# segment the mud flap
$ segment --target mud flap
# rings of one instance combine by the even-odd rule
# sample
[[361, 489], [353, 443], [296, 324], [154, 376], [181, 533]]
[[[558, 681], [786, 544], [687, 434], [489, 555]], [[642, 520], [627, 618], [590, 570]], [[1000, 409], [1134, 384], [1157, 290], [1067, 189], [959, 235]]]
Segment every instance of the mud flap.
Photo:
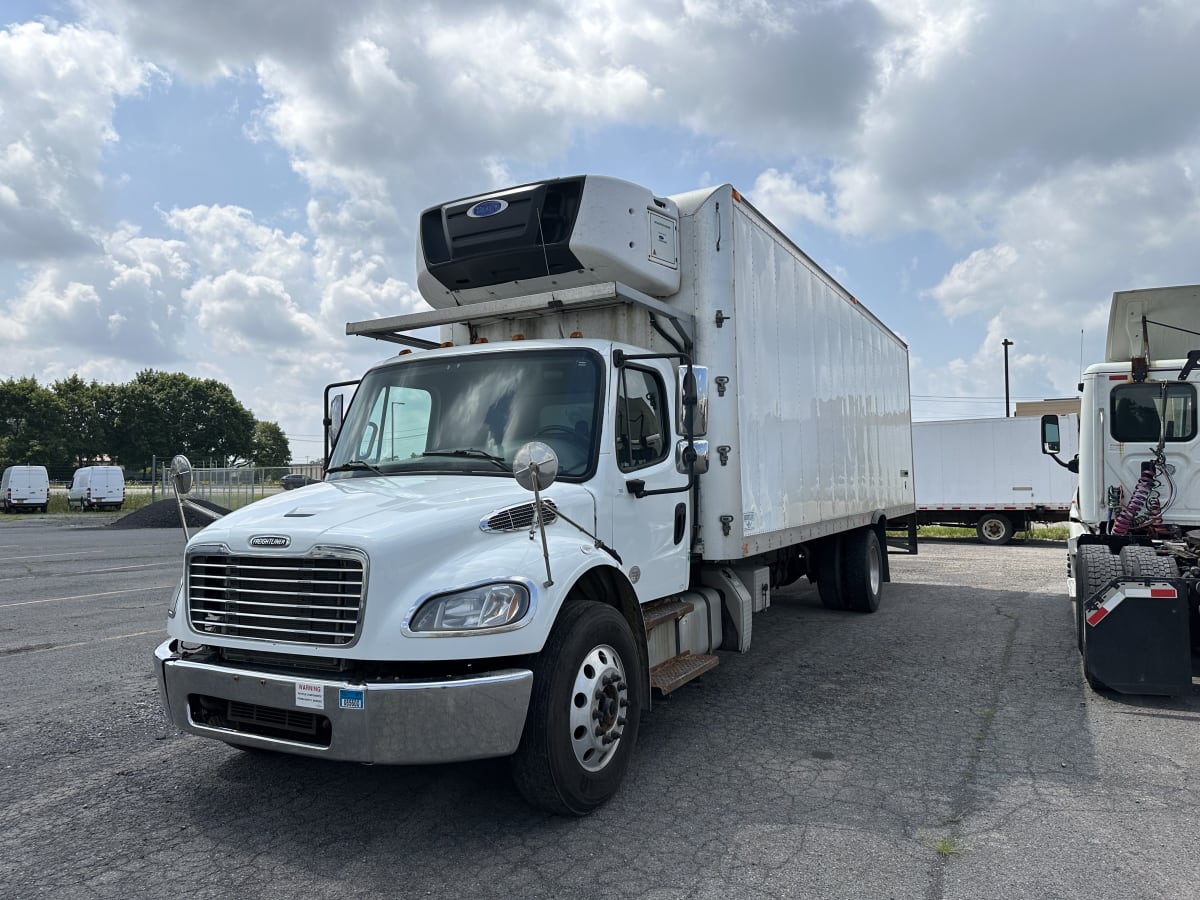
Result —
[[1187, 582], [1179, 579], [1142, 578], [1121, 578], [1113, 581], [1086, 602], [1084, 609], [1085, 623], [1083, 663], [1090, 684], [1122, 693], [1150, 695], [1183, 695], [1192, 693], [1192, 667], [1190, 641], [1190, 617]]

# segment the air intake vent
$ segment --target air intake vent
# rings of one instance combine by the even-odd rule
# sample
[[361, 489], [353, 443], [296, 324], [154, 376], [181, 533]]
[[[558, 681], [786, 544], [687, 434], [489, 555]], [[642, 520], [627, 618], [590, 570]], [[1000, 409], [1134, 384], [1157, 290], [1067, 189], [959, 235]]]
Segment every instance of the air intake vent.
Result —
[[[535, 511], [533, 503], [527, 503], [494, 512], [480, 522], [481, 530], [487, 532], [506, 532], [527, 529], [533, 525]], [[558, 518], [555, 504], [550, 500], [542, 500], [543, 520], [546, 525], [550, 525]]]

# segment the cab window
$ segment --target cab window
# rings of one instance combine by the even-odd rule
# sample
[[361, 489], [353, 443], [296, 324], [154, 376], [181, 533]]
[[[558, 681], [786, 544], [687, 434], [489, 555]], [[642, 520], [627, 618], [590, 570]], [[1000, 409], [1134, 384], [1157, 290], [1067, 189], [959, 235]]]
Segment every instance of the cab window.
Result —
[[1194, 386], [1186, 383], [1139, 383], [1116, 386], [1111, 393], [1111, 433], [1114, 440], [1125, 442], [1156, 443], [1164, 432], [1167, 442], [1181, 442], [1193, 440], [1196, 435], [1196, 403]]
[[657, 374], [648, 370], [628, 366], [622, 368], [617, 398], [616, 455], [619, 468], [623, 471], [629, 471], [659, 462], [667, 456], [669, 434], [667, 428], [669, 417], [664, 386]]

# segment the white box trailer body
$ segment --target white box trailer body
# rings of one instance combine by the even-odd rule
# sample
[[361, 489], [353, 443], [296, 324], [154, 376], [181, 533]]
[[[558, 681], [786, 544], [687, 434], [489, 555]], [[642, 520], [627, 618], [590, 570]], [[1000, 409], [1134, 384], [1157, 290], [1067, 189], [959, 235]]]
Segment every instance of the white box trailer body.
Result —
[[[914, 512], [907, 347], [728, 185], [668, 198], [616, 179], [588, 176], [521, 186], [435, 206], [421, 215], [418, 283], [432, 311], [348, 324], [347, 332], [406, 345], [399, 355], [375, 365], [357, 385], [343, 424], [332, 406], [333, 443], [325, 481], [260, 501], [209, 525], [188, 543], [185, 578], [169, 614], [169, 640], [156, 651], [163, 701], [179, 728], [228, 742], [327, 758], [402, 764], [512, 755], [516, 783], [533, 804], [561, 813], [585, 814], [617, 790], [652, 690], [668, 693], [718, 664], [717, 650], [749, 650], [753, 615], [770, 607], [770, 588], [808, 576], [829, 608], [873, 612], [889, 574], [883, 536], [889, 519]], [[300, 622], [288, 574], [263, 597], [242, 574], [272, 567], [303, 573], [302, 586], [327, 578], [329, 600]]]
[[[1014, 532], [1026, 529], [1030, 523], [1067, 521], [1076, 485], [1076, 474], [1039, 450], [1040, 419], [1021, 416], [914, 422], [912, 426], [916, 492], [916, 522], [921, 525], [959, 525], [975, 527], [981, 541], [992, 544], [1006, 544]], [[1074, 458], [1078, 445], [1079, 419], [1077, 415], [1062, 416], [1060, 456]]]
[[[1086, 678], [1094, 689], [1146, 694], [1190, 694], [1200, 670], [1200, 600], [1196, 575], [1200, 570], [1200, 405], [1200, 284], [1115, 292], [1112, 298], [1105, 361], [1089, 366], [1082, 375], [1077, 496], [1068, 544], [1068, 594], [1074, 601], [1076, 635]], [[1043, 451], [1066, 430], [1057, 417], [1043, 416]]]

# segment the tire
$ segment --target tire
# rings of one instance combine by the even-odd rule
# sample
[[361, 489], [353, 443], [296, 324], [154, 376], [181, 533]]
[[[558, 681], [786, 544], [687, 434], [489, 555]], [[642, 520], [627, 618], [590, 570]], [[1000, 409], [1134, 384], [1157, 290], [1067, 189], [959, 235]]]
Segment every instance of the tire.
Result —
[[830, 610], [846, 610], [845, 594], [842, 575], [842, 549], [843, 535], [836, 535], [819, 541], [815, 547], [815, 570], [818, 592], [823, 606]]
[[1130, 545], [1122, 548], [1119, 555], [1123, 575], [1134, 577], [1158, 577], [1173, 578], [1178, 577], [1178, 569], [1174, 558], [1157, 554], [1152, 546]]
[[1083, 654], [1085, 625], [1084, 606], [1086, 601], [1110, 581], [1124, 574], [1121, 557], [1110, 553], [1106, 546], [1085, 544], [1079, 547], [1076, 555], [1074, 572], [1076, 587], [1075, 613], [1077, 648]]
[[1013, 533], [1013, 525], [1010, 518], [1000, 513], [990, 512], [984, 514], [978, 521], [976, 527], [978, 539], [985, 544], [998, 546], [1007, 544], [1011, 540]]
[[881, 546], [877, 532], [873, 528], [865, 527], [844, 535], [842, 540], [841, 569], [842, 599], [847, 610], [871, 614], [879, 608], [883, 577], [883, 562]]
[[628, 623], [615, 608], [599, 602], [576, 602], [563, 607], [544, 648], [535, 661], [533, 684], [524, 733], [510, 766], [516, 787], [530, 804], [545, 811], [566, 816], [584, 816], [611, 798], [618, 790], [635, 748], [643, 702], [638, 649]]

